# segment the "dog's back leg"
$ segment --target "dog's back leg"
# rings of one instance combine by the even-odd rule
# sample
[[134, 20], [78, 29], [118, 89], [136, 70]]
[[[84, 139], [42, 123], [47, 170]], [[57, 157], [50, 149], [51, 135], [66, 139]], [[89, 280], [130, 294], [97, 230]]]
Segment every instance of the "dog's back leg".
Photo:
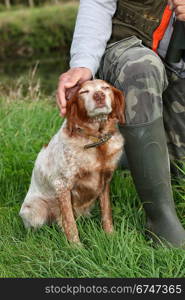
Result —
[[33, 195], [28, 199], [26, 199], [23, 203], [20, 211], [19, 214], [23, 220], [24, 224], [26, 228], [32, 227], [34, 228], [38, 228], [45, 224], [48, 221], [49, 217], [49, 210], [48, 201], [43, 198], [38, 196], [39, 195]]

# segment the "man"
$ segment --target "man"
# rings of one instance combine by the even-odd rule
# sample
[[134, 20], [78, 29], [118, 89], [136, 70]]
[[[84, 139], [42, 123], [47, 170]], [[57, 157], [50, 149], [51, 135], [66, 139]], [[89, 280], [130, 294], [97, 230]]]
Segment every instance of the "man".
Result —
[[[173, 22], [174, 18], [185, 22], [185, 0], [139, 0], [81, 0], [71, 49], [70, 69], [60, 77], [57, 95], [57, 99], [62, 115], [66, 114], [66, 98], [78, 84], [94, 77], [98, 69], [99, 76], [124, 92], [126, 99], [126, 125], [119, 128], [126, 140], [125, 148], [130, 170], [138, 193], [143, 204], [147, 217], [147, 230], [154, 240], [162, 239], [174, 247], [182, 247], [185, 243], [185, 232], [176, 214], [172, 192], [170, 176], [169, 157], [173, 160], [185, 158], [185, 64], [182, 58], [178, 64], [165, 65], [164, 59], [173, 29]], [[167, 132], [165, 137], [164, 124]], [[166, 136], [168, 143], [167, 149]]]

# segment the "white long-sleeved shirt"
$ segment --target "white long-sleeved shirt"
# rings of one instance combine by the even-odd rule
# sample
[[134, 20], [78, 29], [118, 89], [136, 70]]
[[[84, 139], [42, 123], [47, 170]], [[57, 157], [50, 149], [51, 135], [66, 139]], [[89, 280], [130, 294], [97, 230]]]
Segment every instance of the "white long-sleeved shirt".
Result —
[[99, 66], [100, 61], [112, 32], [112, 18], [116, 10], [117, 0], [81, 0], [78, 12], [73, 39], [71, 47], [71, 54], [70, 67], [86, 67], [90, 69], [94, 76]]
[[[108, 41], [110, 38], [112, 31], [112, 18], [116, 10], [117, 4], [117, 0], [80, 0], [80, 3], [76, 22], [70, 54], [71, 54], [70, 67], [84, 67], [89, 68], [94, 76], [97, 71]], [[167, 49], [173, 29], [172, 28], [172, 21], [171, 21], [163, 38], [159, 45], [158, 52], [164, 59]], [[173, 64], [173, 69], [179, 73], [180, 72], [183, 78], [185, 75], [185, 63], [181, 59], [181, 62], [177, 64]]]

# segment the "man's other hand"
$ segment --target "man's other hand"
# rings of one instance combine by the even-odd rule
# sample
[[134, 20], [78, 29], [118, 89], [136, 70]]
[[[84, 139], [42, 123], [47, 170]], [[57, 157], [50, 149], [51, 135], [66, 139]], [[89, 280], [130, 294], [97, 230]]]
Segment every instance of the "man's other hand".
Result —
[[92, 73], [89, 68], [81, 67], [75, 67], [77, 68], [72, 68], [70, 69], [66, 72], [60, 75], [59, 80], [56, 96], [58, 105], [60, 110], [61, 116], [65, 116], [66, 112], [66, 101], [68, 100], [78, 87], [79, 85], [85, 81], [90, 80], [92, 77]]
[[170, 5], [170, 9], [173, 9], [178, 20], [183, 21], [185, 21], [185, 0], [168, 0], [168, 4]]

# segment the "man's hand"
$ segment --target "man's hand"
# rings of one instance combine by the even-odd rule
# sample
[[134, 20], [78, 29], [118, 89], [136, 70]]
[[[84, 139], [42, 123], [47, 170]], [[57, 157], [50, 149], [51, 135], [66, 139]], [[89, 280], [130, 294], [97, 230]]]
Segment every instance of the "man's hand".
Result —
[[178, 20], [183, 21], [185, 21], [185, 0], [168, 0], [168, 4], [170, 5], [170, 9], [173, 9], [175, 12], [175, 14]]
[[61, 116], [64, 116], [66, 113], [66, 101], [75, 91], [78, 88], [79, 84], [83, 83], [83, 82], [91, 79], [92, 78], [92, 74], [90, 70], [90, 69], [82, 67], [78, 67], [76, 68], [72, 68], [70, 69], [59, 77], [59, 82], [56, 96], [58, 105], [60, 110]]

